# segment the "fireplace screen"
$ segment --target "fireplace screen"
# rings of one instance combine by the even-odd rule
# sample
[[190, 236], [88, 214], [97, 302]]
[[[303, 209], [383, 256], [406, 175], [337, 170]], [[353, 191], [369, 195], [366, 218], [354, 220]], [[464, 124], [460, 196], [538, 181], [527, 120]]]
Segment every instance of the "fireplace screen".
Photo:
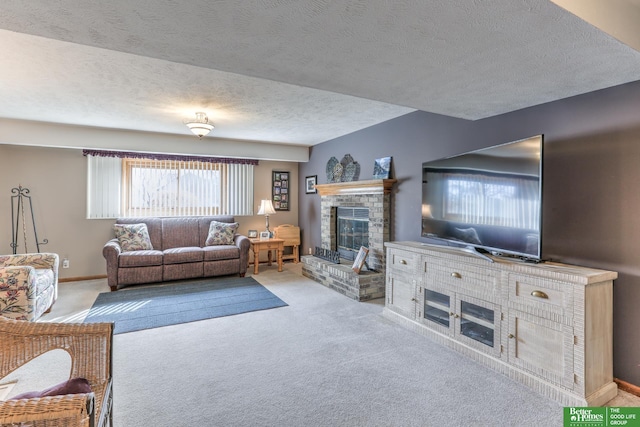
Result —
[[353, 261], [361, 246], [369, 247], [369, 232], [368, 228], [369, 222], [369, 209], [358, 207], [337, 207], [337, 249], [341, 257]]

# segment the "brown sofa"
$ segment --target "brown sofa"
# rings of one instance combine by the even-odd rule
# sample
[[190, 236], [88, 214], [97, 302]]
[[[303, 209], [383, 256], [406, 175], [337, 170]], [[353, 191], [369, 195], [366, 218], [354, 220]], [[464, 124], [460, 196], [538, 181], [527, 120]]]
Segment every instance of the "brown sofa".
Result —
[[116, 220], [116, 224], [131, 224], [146, 223], [153, 250], [140, 250], [124, 252], [116, 238], [106, 243], [103, 249], [103, 255], [106, 259], [108, 284], [113, 291], [128, 285], [237, 274], [244, 278], [247, 269], [250, 240], [245, 236], [236, 233], [233, 245], [223, 245], [209, 246], [205, 245], [211, 221], [234, 223], [234, 216], [203, 216], [201, 217], [178, 217], [120, 218]]

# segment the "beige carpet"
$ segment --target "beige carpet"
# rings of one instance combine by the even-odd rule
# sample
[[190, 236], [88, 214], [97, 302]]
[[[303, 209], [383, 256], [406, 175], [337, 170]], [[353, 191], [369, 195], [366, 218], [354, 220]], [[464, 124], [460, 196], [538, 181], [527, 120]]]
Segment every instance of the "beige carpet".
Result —
[[[289, 307], [118, 335], [114, 339], [114, 420], [116, 426], [174, 426], [178, 425], [237, 426], [492, 426], [498, 425], [544, 426], [562, 426], [562, 406], [428, 339], [408, 331], [382, 317], [383, 300], [367, 303], [358, 303], [301, 276], [300, 265], [286, 263], [284, 272], [278, 273], [275, 267], [264, 267], [254, 278], [288, 303]], [[97, 295], [107, 287], [104, 281], [61, 283], [60, 298], [45, 321], [80, 320]], [[610, 406], [638, 406], [639, 398], [622, 393]]]

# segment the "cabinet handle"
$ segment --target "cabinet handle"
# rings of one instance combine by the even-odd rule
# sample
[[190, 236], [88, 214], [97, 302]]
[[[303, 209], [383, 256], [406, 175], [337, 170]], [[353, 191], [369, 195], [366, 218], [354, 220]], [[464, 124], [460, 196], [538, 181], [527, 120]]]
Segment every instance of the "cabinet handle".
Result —
[[458, 314], [454, 314], [454, 318], [459, 318], [459, 315]]
[[452, 312], [449, 313], [450, 316], [454, 316], [456, 314]]
[[405, 261], [404, 259], [400, 261], [400, 264], [405, 265], [407, 264], [406, 259]]
[[462, 278], [461, 274], [457, 272], [453, 272], [452, 274], [451, 272], [451, 276], [455, 278], [461, 279]]
[[419, 301], [415, 298], [412, 298], [411, 301], [415, 302]]
[[545, 292], [537, 290], [535, 290], [531, 292], [531, 296], [540, 298], [544, 299], [548, 299], [548, 295]]
[[509, 333], [508, 338], [512, 339], [516, 337], [514, 336], [516, 335], [510, 334]]

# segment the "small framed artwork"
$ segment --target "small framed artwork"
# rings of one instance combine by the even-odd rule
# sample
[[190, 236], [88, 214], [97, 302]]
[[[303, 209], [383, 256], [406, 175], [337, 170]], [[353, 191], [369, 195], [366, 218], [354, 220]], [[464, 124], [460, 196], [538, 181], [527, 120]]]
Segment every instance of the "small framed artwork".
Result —
[[290, 173], [287, 171], [272, 171], [272, 198], [274, 209], [277, 211], [289, 211], [289, 204], [285, 202], [284, 204], [281, 198], [281, 194], [287, 194], [290, 187]]
[[257, 230], [248, 230], [248, 237], [251, 238], [256, 238], [258, 237], [258, 233]]
[[315, 187], [317, 183], [317, 175], [313, 175], [315, 176], [307, 176], [305, 179], [305, 193], [308, 194], [313, 194], [317, 193], [317, 189]]
[[264, 232], [260, 232], [260, 240], [268, 240], [270, 239], [270, 235], [271, 233], [267, 231], [262, 231]]
[[355, 258], [354, 263], [352, 267], [353, 271], [359, 274], [364, 264], [369, 251], [369, 249], [362, 246], [361, 246], [357, 255]]
[[392, 157], [384, 157], [375, 160], [374, 164], [373, 179], [390, 179], [391, 161]]

